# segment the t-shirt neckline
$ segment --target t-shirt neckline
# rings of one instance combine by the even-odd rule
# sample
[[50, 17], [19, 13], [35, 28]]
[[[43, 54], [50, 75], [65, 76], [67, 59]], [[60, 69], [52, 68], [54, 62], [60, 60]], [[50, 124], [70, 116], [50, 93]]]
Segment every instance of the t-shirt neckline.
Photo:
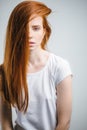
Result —
[[36, 75], [44, 71], [47, 67], [50, 61], [51, 57], [52, 54], [50, 53], [47, 61], [44, 67], [38, 71], [30, 73], [27, 73], [28, 76]]

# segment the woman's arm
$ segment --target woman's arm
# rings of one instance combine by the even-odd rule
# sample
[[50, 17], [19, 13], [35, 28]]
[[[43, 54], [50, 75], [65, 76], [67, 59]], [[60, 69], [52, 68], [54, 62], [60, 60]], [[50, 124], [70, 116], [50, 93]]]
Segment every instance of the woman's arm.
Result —
[[0, 123], [2, 130], [13, 130], [12, 119], [12, 113], [11, 108], [11, 104], [10, 104], [5, 100], [3, 88], [4, 83], [2, 82], [4, 82], [3, 78], [3, 74], [1, 66], [0, 67]]
[[0, 104], [1, 108], [1, 113], [0, 111], [1, 115], [1, 126], [2, 130], [13, 130], [12, 120], [12, 116], [11, 105], [5, 101], [2, 93], [0, 94], [1, 100]]
[[66, 77], [63, 81], [61, 81], [57, 87], [57, 110], [58, 124], [56, 128], [56, 130], [69, 130], [71, 116], [72, 108], [72, 80], [71, 76]]

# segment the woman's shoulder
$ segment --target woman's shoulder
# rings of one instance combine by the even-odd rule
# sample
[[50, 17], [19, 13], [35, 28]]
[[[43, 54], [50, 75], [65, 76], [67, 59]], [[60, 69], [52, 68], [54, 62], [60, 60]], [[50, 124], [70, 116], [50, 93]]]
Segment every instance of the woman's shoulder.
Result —
[[3, 66], [3, 64], [0, 64], [0, 91], [2, 91], [2, 87], [4, 75]]
[[5, 75], [4, 68], [3, 64], [0, 64], [0, 91], [4, 92], [5, 87], [6, 83]]
[[0, 64], [0, 75], [3, 70], [3, 64]]
[[51, 55], [51, 60], [50, 65], [52, 69], [52, 71], [59, 73], [64, 72], [70, 72], [71, 74], [71, 67], [69, 61], [66, 59], [53, 53], [51, 53], [52, 57]]
[[62, 65], [69, 64], [69, 61], [66, 59], [60, 56], [53, 53], [50, 53], [52, 58], [51, 59], [53, 63], [53, 64], [59, 66], [57, 65]]
[[56, 85], [66, 77], [66, 76], [71, 75], [72, 75], [72, 72], [69, 61], [64, 58], [60, 56], [58, 56], [52, 53], [52, 67], [53, 65], [52, 70], [55, 81], [55, 83]]
[[4, 69], [3, 64], [0, 64], [0, 82], [4, 77]]
[[4, 67], [2, 63], [0, 66], [0, 95], [4, 96], [3, 97], [3, 99], [7, 101], [7, 100], [9, 96], [8, 92], [6, 79], [4, 69]]

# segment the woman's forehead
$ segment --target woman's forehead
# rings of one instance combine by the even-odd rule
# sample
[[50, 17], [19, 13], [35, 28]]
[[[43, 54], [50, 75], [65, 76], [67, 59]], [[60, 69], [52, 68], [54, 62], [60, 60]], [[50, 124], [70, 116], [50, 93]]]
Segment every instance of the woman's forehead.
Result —
[[43, 23], [43, 18], [40, 16], [35, 16], [37, 17], [32, 18], [29, 23], [29, 25], [42, 25]]

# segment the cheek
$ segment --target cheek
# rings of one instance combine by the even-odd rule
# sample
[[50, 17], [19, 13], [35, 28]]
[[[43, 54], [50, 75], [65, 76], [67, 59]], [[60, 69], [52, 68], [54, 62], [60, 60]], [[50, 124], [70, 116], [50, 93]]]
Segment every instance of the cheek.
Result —
[[40, 43], [42, 41], [44, 37], [44, 33], [40, 32], [42, 33], [38, 33], [37, 38], [37, 39]]

